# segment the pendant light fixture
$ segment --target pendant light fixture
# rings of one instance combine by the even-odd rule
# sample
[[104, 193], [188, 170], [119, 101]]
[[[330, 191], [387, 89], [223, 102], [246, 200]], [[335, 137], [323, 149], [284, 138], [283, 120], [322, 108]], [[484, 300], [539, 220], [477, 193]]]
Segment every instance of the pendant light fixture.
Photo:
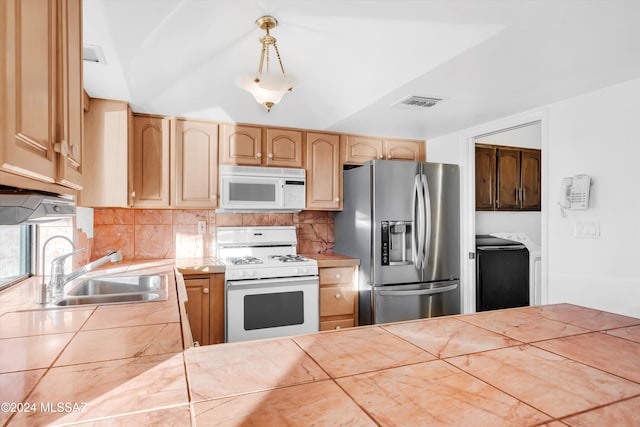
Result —
[[[266, 34], [258, 39], [262, 45], [259, 64], [257, 73], [249, 73], [241, 77], [239, 81], [239, 86], [243, 89], [251, 93], [257, 102], [265, 106], [268, 113], [274, 104], [277, 104], [283, 97], [287, 93], [292, 91], [295, 81], [292, 77], [285, 74], [284, 67], [276, 43], [276, 38], [270, 35], [270, 30], [274, 28], [278, 25], [277, 19], [271, 16], [261, 16], [256, 23], [260, 29], [265, 30]], [[270, 70], [270, 64], [271, 48], [273, 48], [279, 64], [279, 70]]]

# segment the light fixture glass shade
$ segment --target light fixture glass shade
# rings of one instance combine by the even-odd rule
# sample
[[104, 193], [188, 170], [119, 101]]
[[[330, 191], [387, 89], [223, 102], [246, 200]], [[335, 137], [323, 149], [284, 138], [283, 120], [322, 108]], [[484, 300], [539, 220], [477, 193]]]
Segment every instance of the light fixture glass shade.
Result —
[[296, 80], [292, 76], [268, 72], [263, 74], [255, 73], [248, 73], [242, 76], [239, 81], [239, 86], [243, 89], [251, 93], [257, 102], [265, 106], [268, 112], [274, 104], [279, 103], [285, 94], [292, 91]]

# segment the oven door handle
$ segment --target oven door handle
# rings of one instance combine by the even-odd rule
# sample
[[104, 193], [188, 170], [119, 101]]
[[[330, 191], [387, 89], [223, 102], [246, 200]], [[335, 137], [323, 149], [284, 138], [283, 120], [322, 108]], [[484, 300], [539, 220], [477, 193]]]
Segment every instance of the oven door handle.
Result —
[[253, 285], [256, 287], [260, 287], [266, 285], [272, 284], [287, 285], [293, 285], [318, 282], [319, 279], [318, 276], [299, 276], [295, 277], [276, 278], [270, 279], [260, 279], [238, 280], [227, 281], [226, 284], [230, 287], [243, 286], [245, 287]]

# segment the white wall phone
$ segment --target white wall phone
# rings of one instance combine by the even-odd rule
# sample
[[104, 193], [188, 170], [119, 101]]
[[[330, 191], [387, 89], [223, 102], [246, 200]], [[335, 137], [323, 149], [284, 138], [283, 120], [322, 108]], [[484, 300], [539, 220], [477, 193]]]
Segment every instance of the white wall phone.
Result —
[[583, 174], [565, 178], [562, 180], [561, 191], [561, 195], [560, 204], [562, 208], [577, 209], [587, 209], [589, 205], [589, 197], [591, 182], [590, 176]]

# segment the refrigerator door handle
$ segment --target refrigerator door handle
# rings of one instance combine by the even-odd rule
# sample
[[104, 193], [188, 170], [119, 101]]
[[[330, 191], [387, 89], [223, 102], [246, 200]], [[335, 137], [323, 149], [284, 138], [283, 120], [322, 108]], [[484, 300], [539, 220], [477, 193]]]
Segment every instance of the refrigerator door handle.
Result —
[[430, 253], [431, 231], [432, 233], [431, 223], [432, 225], [431, 216], [431, 200], [426, 175], [422, 174], [421, 177], [421, 181], [424, 194], [424, 209], [425, 213], [423, 217], [424, 221], [423, 228], [426, 229], [424, 234], [423, 251], [424, 252], [423, 259], [423, 268], [428, 264]]
[[420, 269], [420, 264], [419, 257], [420, 251], [419, 247], [420, 237], [420, 227], [419, 222], [420, 218], [420, 214], [418, 211], [418, 215], [416, 218], [416, 206], [420, 207], [420, 203], [421, 183], [419, 175], [416, 175], [414, 181], [414, 185], [412, 203], [412, 218], [414, 226], [413, 228], [412, 235], [413, 240], [412, 245], [412, 257], [414, 265], [416, 269]]
[[453, 284], [447, 286], [430, 289], [407, 290], [403, 291], [397, 290], [382, 290], [378, 291], [380, 296], [405, 296], [426, 295], [430, 295], [442, 293], [454, 290], [458, 287], [458, 284]]

